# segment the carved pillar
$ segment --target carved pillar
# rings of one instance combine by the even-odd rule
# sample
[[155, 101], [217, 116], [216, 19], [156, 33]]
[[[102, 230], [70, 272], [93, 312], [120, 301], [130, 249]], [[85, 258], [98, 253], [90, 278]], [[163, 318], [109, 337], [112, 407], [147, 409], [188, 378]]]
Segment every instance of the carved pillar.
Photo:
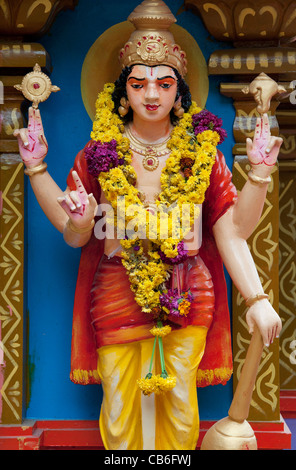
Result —
[[21, 82], [24, 75], [31, 70], [37, 62], [49, 74], [49, 62], [47, 53], [39, 43], [26, 42], [26, 36], [31, 37], [42, 34], [50, 27], [60, 9], [73, 8], [79, 0], [51, 0], [46, 2], [22, 0], [1, 0], [0, 5], [0, 64], [1, 68], [0, 87], [0, 212], [0, 375], [0, 424], [18, 424], [22, 422], [26, 385], [24, 381], [26, 358], [25, 336], [24, 332], [25, 326], [24, 274], [25, 270], [24, 217], [24, 181], [23, 164], [18, 153], [18, 144], [12, 133], [15, 129], [23, 127], [23, 121], [21, 109], [23, 98], [20, 92], [14, 89], [14, 85]]
[[[296, 316], [295, 314], [296, 294], [296, 193], [295, 189], [296, 183], [296, 110], [295, 92], [278, 108], [277, 115], [280, 127], [280, 134], [284, 141], [282, 145], [279, 164], [280, 164], [280, 249], [280, 312], [283, 322], [283, 330], [280, 339], [280, 362], [281, 394], [285, 403], [282, 403], [284, 409], [288, 411], [296, 411], [295, 408], [296, 384]], [[296, 76], [296, 72], [292, 79], [294, 80]]]
[[[283, 330], [280, 342], [276, 341], [271, 348], [265, 349], [261, 362], [248, 420], [273, 421], [279, 420], [280, 414], [279, 399], [281, 387], [289, 386], [295, 390], [296, 363], [295, 356], [296, 346], [295, 329], [295, 188], [293, 193], [292, 187], [295, 176], [296, 141], [295, 134], [295, 107], [272, 100], [269, 116], [272, 134], [283, 136], [284, 142], [280, 156], [279, 170], [274, 170], [266, 201], [261, 219], [254, 233], [248, 242], [258, 270], [265, 291], [270, 294], [273, 306], [279, 312], [283, 322]], [[208, 66], [210, 75], [221, 76], [221, 93], [232, 98], [236, 113], [233, 129], [235, 144], [233, 150], [234, 159], [233, 178], [238, 190], [242, 189], [249, 169], [247, 160], [245, 143], [246, 137], [252, 137], [257, 115], [255, 103], [247, 96], [242, 93], [243, 86], [253, 80], [259, 73], [264, 72], [285, 86], [288, 91], [291, 82], [296, 76], [296, 51], [293, 45], [296, 22], [296, 7], [294, 1], [262, 0], [244, 2], [240, 0], [185, 0], [185, 6], [192, 9], [201, 16], [209, 32], [219, 41], [229, 42], [235, 48], [216, 51], [211, 55]], [[246, 311], [240, 296], [234, 287], [233, 292], [233, 338], [234, 360], [234, 387], [236, 387], [242, 364], [250, 339], [246, 328], [245, 315]], [[278, 365], [280, 357], [280, 370]]]

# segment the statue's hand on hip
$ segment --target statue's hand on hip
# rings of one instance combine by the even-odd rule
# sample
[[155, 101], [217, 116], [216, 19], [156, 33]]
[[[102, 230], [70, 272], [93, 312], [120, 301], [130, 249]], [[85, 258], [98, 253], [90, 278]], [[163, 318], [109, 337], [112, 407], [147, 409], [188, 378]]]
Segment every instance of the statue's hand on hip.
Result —
[[271, 136], [268, 114], [264, 114], [263, 117], [257, 119], [253, 141], [248, 137], [246, 141], [248, 158], [252, 167], [253, 173], [260, 177], [268, 177], [271, 173], [273, 166], [276, 164], [280, 148], [283, 142], [282, 138]]
[[93, 220], [95, 216], [97, 208], [97, 204], [96, 200], [92, 194], [88, 194], [84, 187], [82, 182], [77, 172], [73, 170], [72, 176], [76, 186], [76, 190], [70, 192], [61, 197], [57, 198], [58, 202], [63, 209], [71, 220], [72, 224], [78, 228], [82, 229], [89, 226]]
[[33, 109], [31, 106], [29, 109], [29, 115], [28, 128], [18, 129], [14, 131], [14, 136], [18, 138], [19, 150], [22, 159], [27, 168], [33, 168], [41, 164], [47, 154], [48, 150], [48, 145], [44, 133], [43, 126], [39, 109]]

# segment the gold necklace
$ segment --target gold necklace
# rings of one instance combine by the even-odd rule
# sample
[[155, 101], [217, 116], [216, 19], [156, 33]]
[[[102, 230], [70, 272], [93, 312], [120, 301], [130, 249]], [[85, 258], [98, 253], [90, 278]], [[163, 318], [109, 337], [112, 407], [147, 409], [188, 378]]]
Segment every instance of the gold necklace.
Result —
[[159, 165], [159, 161], [158, 158], [162, 156], [168, 155], [171, 151], [167, 148], [167, 144], [170, 139], [170, 135], [166, 140], [159, 144], [146, 144], [137, 139], [131, 132], [130, 127], [126, 125], [125, 133], [130, 142], [130, 149], [135, 152], [143, 156], [142, 164], [145, 169], [149, 171], [153, 171], [157, 169]]

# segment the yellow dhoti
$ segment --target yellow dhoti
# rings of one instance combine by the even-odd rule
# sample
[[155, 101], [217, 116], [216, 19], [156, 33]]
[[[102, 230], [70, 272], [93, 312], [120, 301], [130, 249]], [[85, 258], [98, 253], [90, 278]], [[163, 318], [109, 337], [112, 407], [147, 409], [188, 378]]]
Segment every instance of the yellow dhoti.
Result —
[[[163, 343], [167, 374], [177, 377], [177, 384], [173, 390], [161, 395], [144, 396], [136, 384], [137, 380], [145, 376], [149, 369], [154, 338], [125, 344], [105, 346], [98, 349], [98, 373], [102, 382], [104, 392], [100, 418], [100, 432], [106, 449], [119, 450], [191, 450], [195, 449], [199, 433], [199, 418], [196, 385], [196, 378], [197, 370], [205, 349], [206, 339], [208, 328], [193, 325], [186, 328], [173, 331], [163, 339]], [[157, 368], [160, 361], [156, 354], [155, 361], [155, 374], [161, 373]]]

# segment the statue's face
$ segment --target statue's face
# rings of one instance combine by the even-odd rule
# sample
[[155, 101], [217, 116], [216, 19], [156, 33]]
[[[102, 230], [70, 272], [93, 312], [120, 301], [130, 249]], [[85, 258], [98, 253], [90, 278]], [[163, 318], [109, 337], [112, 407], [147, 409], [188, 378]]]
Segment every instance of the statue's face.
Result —
[[150, 67], [143, 65], [135, 65], [127, 81], [127, 94], [130, 105], [136, 115], [145, 121], [161, 121], [168, 117], [175, 103], [177, 92], [177, 79], [173, 69], [167, 66]]

